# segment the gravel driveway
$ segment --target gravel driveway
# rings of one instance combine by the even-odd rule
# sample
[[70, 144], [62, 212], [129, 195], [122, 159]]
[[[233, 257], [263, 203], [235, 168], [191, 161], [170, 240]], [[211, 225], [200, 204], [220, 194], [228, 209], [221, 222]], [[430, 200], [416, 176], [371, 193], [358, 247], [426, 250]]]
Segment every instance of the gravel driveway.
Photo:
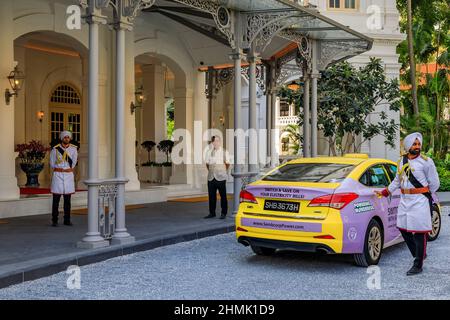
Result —
[[412, 264], [412, 259], [404, 243], [385, 250], [378, 267], [367, 269], [354, 266], [351, 257], [339, 255], [329, 256], [305, 253], [289, 252], [280, 252], [272, 257], [262, 257], [254, 255], [250, 249], [237, 243], [234, 234], [227, 234], [170, 246], [113, 259], [80, 268], [80, 289], [67, 289], [67, 282], [70, 274], [63, 273], [0, 290], [0, 299], [208, 299], [341, 299], [450, 299], [450, 227], [449, 206], [442, 215], [443, 222], [441, 234], [438, 240], [429, 244], [428, 255], [423, 274], [409, 278], [405, 274]]

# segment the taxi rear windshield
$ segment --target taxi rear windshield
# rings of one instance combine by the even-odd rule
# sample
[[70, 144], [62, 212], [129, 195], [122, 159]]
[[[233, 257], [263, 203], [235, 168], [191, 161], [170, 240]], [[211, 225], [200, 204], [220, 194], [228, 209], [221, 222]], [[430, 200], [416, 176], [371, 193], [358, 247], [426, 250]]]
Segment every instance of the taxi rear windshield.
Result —
[[299, 163], [295, 164], [287, 164], [278, 168], [271, 173], [262, 178], [263, 181], [275, 181], [298, 182], [312, 182], [333, 183], [340, 182], [347, 177], [350, 172], [354, 169], [354, 165], [327, 163]]

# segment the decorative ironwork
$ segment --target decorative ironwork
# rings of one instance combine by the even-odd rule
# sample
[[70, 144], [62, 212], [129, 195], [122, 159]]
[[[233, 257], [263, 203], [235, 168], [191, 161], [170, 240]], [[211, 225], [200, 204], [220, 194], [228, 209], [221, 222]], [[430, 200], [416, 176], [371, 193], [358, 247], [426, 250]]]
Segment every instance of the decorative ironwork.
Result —
[[235, 73], [233, 68], [227, 68], [223, 69], [217, 70], [216, 74], [215, 89], [215, 93], [218, 93], [222, 88], [228, 84], [233, 81], [235, 75], [233, 74]]
[[116, 201], [118, 193], [118, 184], [102, 184], [98, 186], [98, 196], [99, 218], [99, 229], [101, 236], [107, 239], [111, 239], [114, 233], [115, 227], [116, 205]]
[[317, 64], [317, 68], [319, 71], [324, 69], [330, 64], [341, 60], [349, 56], [353, 56], [361, 53], [367, 51], [367, 42], [363, 40], [349, 40], [345, 41], [320, 41], [318, 44], [320, 50], [318, 50], [319, 54]]
[[300, 68], [299, 69], [297, 65], [294, 65], [290, 66], [283, 66], [280, 70], [276, 79], [276, 87], [280, 87], [282, 86], [291, 79], [293, 78], [300, 79], [303, 75], [303, 74]]
[[243, 17], [242, 21], [246, 21], [242, 25], [243, 28], [242, 33], [244, 36], [242, 46], [244, 48], [250, 48], [252, 44], [254, 45], [256, 52], [261, 53], [269, 45], [273, 37], [283, 30], [298, 22], [298, 19], [305, 16], [304, 14], [296, 11], [278, 12], [266, 12], [242, 13]]
[[[256, 80], [258, 88], [261, 92], [265, 92], [266, 90], [266, 66], [261, 64], [257, 64], [259, 65], [256, 65]], [[246, 66], [242, 68], [242, 76], [244, 76], [249, 82], [250, 76], [250, 66]]]
[[211, 14], [214, 20], [217, 27], [227, 38], [231, 47], [234, 49], [236, 47], [233, 26], [233, 12], [226, 7], [221, 5], [215, 1], [199, 0], [172, 0], [175, 2], [186, 5]]
[[105, 17], [101, 16], [101, 10], [110, 7], [114, 10], [114, 16], [113, 23], [116, 28], [124, 28], [128, 30], [132, 30], [134, 20], [141, 10], [150, 8], [157, 0], [94, 0], [93, 3], [94, 7], [90, 8], [89, 5], [89, 0], [79, 0], [79, 5], [83, 8], [88, 12], [87, 19], [94, 20], [104, 23]]
[[312, 44], [310, 39], [305, 35], [292, 29], [287, 29], [280, 32], [279, 36], [297, 43], [298, 49], [297, 53], [295, 57], [297, 65], [301, 68], [306, 66], [309, 73], [312, 69]]
[[[205, 72], [208, 74], [206, 75], [205, 92], [208, 98], [211, 98], [213, 95], [218, 93], [224, 87], [233, 81], [235, 75], [234, 68], [224, 68], [219, 70], [211, 69]], [[267, 88], [267, 67], [261, 63], [256, 66], [256, 78], [258, 89], [262, 92], [266, 92]], [[241, 76], [242, 76], [249, 80], [249, 66], [245, 66], [241, 68]], [[209, 78], [212, 77], [212, 79]]]
[[111, 0], [110, 5], [114, 11], [114, 24], [116, 28], [123, 28], [127, 30], [132, 30], [134, 20], [141, 10], [151, 8], [149, 7], [153, 6], [156, 0]]

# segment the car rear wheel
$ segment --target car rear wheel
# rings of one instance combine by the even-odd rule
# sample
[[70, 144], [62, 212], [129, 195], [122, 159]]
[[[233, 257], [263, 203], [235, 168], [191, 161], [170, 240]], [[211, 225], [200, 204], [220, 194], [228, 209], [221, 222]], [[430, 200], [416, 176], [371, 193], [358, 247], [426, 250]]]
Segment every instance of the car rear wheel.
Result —
[[370, 265], [377, 265], [381, 257], [383, 245], [383, 234], [382, 229], [379, 223], [375, 220], [371, 220], [368, 226], [365, 237], [364, 245], [364, 249], [363, 253], [358, 254], [354, 254], [354, 259], [355, 263], [359, 266], [366, 267]]
[[251, 247], [254, 253], [258, 255], [267, 256], [273, 255], [275, 253], [276, 249], [272, 248], [257, 246], [252, 245]]
[[441, 218], [439, 210], [436, 206], [433, 206], [432, 212], [431, 214], [432, 226], [432, 230], [428, 235], [428, 241], [433, 241], [437, 239], [439, 235], [441, 227]]

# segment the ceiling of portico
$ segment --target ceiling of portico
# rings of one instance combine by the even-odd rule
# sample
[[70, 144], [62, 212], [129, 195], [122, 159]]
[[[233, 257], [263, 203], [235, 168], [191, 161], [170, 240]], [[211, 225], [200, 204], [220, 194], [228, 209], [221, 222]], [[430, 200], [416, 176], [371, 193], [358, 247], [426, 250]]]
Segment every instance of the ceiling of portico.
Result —
[[[223, 64], [232, 62], [229, 57], [231, 53], [231, 49], [228, 43], [221, 43], [224, 39], [221, 34], [221, 40], [212, 38], [192, 28], [204, 26], [202, 28], [217, 28], [211, 15], [185, 6], [175, 2], [164, 0], [157, 0], [154, 6], [147, 11], [141, 14], [139, 21], [145, 21], [153, 25], [157, 25], [163, 32], [171, 30], [170, 36], [176, 37], [178, 41], [182, 42], [189, 52], [197, 67], [203, 66]], [[291, 41], [276, 37], [262, 54], [262, 59], [268, 59], [275, 53], [283, 49]], [[138, 37], [144, 37], [146, 31], [137, 25], [136, 29]], [[188, 26], [182, 23], [192, 24], [197, 26]]]
[[[140, 20], [155, 24], [164, 32], [171, 30], [170, 37], [176, 37], [186, 48], [197, 67], [226, 64], [231, 62], [229, 56], [231, 49], [225, 36], [218, 30], [211, 14], [179, 3], [173, 0], [156, 0], [154, 6], [142, 13]], [[360, 41], [356, 45], [356, 49], [352, 52], [348, 51], [348, 55], [342, 53], [336, 61], [356, 55], [371, 48], [371, 40], [363, 35], [321, 15], [316, 9], [298, 6], [287, 0], [220, 0], [219, 3], [224, 5], [231, 9], [242, 11], [260, 11], [269, 10], [293, 12], [299, 16], [298, 20], [294, 19], [288, 29], [291, 33], [304, 35], [311, 39], [329, 43], [339, 41], [338, 45], [333, 46], [334, 52], [347, 53], [346, 47], [352, 47], [352, 41]], [[269, 59], [292, 43], [285, 35], [277, 34], [264, 49], [261, 54], [262, 59]]]

